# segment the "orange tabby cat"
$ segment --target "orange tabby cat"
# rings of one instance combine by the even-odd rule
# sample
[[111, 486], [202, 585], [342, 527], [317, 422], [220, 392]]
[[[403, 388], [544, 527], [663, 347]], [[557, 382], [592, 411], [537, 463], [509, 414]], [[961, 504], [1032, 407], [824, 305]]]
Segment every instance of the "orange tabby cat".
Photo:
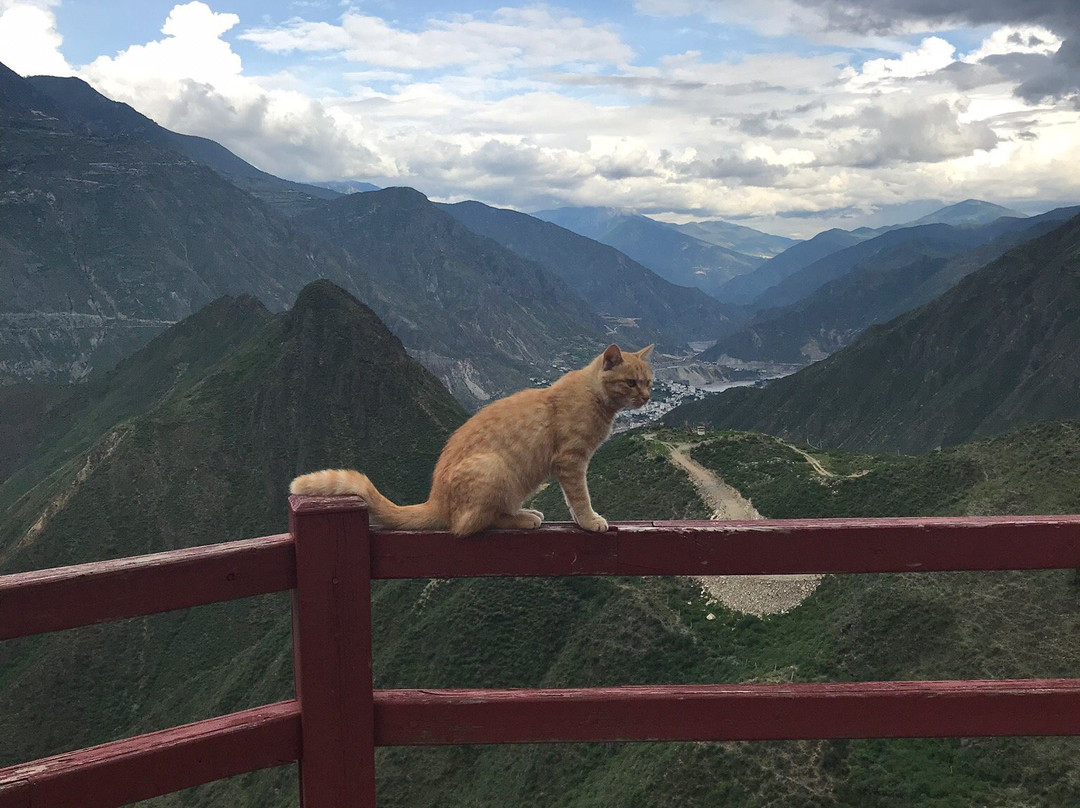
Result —
[[613, 344], [587, 366], [564, 375], [548, 388], [524, 390], [492, 403], [475, 414], [450, 437], [437, 462], [427, 503], [399, 507], [384, 497], [364, 474], [349, 470], [323, 470], [295, 478], [289, 488], [294, 495], [358, 495], [365, 500], [376, 525], [394, 529], [447, 529], [461, 537], [488, 528], [518, 529], [539, 527], [544, 514], [521, 506], [549, 476], [556, 476], [576, 524], [589, 531], [606, 531], [607, 521], [593, 510], [586, 482], [586, 470], [592, 455], [610, 433], [615, 415], [620, 409], [641, 407], [649, 400], [652, 372], [647, 360], [654, 346], [630, 354]]

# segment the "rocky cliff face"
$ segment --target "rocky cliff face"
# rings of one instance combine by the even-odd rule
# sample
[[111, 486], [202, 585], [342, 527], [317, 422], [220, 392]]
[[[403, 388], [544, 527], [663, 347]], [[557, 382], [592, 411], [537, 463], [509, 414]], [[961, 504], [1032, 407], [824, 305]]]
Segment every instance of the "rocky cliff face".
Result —
[[606, 344], [604, 322], [567, 284], [539, 264], [519, 256], [490, 239], [479, 236], [411, 188], [392, 188], [328, 201], [296, 218], [296, 223], [321, 242], [341, 250], [348, 258], [349, 277], [360, 287], [360, 295], [415, 356], [437, 375], [460, 400], [475, 405], [527, 385], [530, 377], [552, 378], [559, 373], [552, 366], [572, 366], [597, 354]]
[[88, 133], [25, 80], [8, 71], [0, 74], [0, 99], [4, 106], [0, 144], [0, 342], [0, 384], [29, 377], [41, 380], [72, 380], [112, 364], [169, 324], [191, 314], [223, 294], [255, 294], [273, 309], [289, 305], [303, 284], [321, 275], [334, 276], [333, 267], [318, 265], [300, 246], [286, 221], [259, 201], [224, 180], [216, 172], [177, 153], [128, 135], [100, 136]]

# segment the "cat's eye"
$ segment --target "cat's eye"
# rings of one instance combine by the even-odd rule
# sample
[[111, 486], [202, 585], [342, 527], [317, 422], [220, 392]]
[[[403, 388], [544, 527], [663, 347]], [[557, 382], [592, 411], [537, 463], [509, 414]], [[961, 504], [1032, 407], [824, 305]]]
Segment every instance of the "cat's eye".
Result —
[[628, 379], [630, 380], [626, 380], [627, 387], [628, 386], [632, 388], [637, 386], [637, 381], [632, 379]]

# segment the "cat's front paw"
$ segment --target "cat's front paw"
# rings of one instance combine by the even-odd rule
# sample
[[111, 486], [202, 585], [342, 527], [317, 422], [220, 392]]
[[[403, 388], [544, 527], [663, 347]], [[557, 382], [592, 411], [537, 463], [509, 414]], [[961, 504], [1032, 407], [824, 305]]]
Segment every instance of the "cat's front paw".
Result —
[[584, 529], [591, 532], [604, 532], [608, 530], [608, 521], [598, 514], [594, 513], [584, 518], [577, 521], [578, 525]]

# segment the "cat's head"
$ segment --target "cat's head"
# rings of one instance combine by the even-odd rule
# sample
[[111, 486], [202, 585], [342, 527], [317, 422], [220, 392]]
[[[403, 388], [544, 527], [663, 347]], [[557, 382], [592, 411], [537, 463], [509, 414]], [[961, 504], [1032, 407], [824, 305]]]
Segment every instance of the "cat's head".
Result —
[[622, 351], [617, 345], [611, 344], [599, 358], [600, 380], [605, 397], [615, 409], [639, 408], [649, 401], [653, 376], [648, 360], [654, 346], [650, 345], [642, 350], [635, 352]]

